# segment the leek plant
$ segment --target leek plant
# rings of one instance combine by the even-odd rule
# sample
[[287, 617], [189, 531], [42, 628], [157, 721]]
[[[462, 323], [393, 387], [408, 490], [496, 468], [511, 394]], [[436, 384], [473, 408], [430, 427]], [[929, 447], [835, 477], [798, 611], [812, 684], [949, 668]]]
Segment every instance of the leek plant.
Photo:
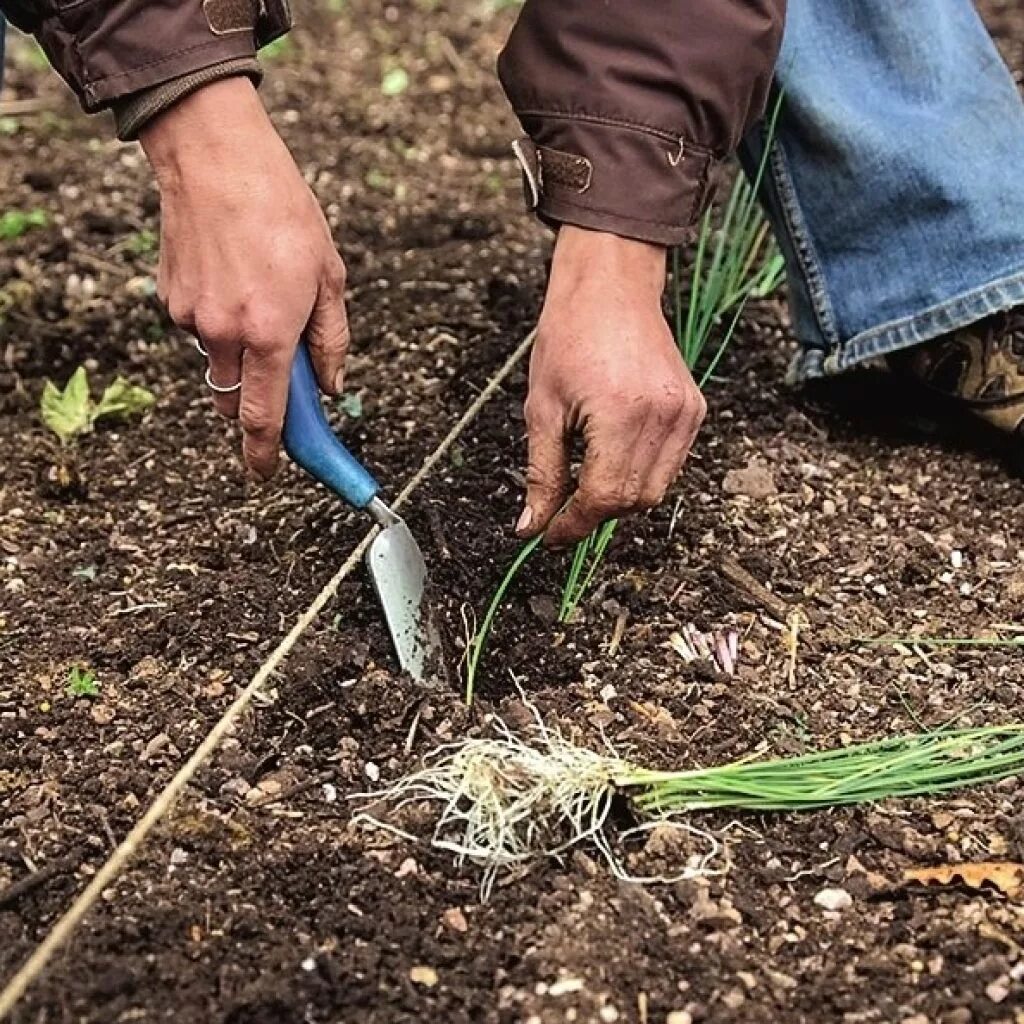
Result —
[[[630, 877], [613, 847], [608, 827], [615, 798], [627, 800], [642, 831], [661, 826], [677, 827], [715, 844], [709, 834], [693, 824], [693, 815], [704, 811], [793, 812], [939, 793], [994, 782], [1024, 772], [1024, 724], [934, 730], [783, 759], [745, 758], [723, 766], [675, 771], [649, 771], [618, 756], [612, 749], [602, 754], [570, 743], [558, 730], [545, 725], [533, 707], [535, 722], [530, 740], [515, 735], [498, 719], [495, 736], [470, 738], [433, 751], [422, 768], [383, 791], [364, 795], [376, 810], [388, 804], [395, 812], [408, 805], [434, 804], [441, 808], [429, 841], [433, 847], [452, 852], [461, 866], [467, 862], [484, 868], [483, 893], [486, 897], [499, 870], [547, 856], [556, 856], [583, 842], [594, 846], [619, 878]], [[415, 840], [408, 832], [365, 811], [356, 820]], [[705, 872], [714, 849], [688, 865], [681, 878]]]

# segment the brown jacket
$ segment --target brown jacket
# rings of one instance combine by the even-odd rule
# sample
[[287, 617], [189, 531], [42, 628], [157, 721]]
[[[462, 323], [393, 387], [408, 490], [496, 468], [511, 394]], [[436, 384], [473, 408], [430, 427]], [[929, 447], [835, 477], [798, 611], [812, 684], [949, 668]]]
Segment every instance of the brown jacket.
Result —
[[[762, 115], [782, 33], [786, 0], [527, 0], [498, 64], [501, 80], [528, 137], [514, 147], [524, 169], [529, 204], [549, 223], [569, 223], [663, 244], [682, 242], [709, 200], [712, 165], [734, 150], [746, 129]], [[132, 125], [194, 88], [226, 73], [253, 73], [255, 50], [290, 27], [288, 0], [0, 0], [0, 9], [17, 26], [36, 35], [52, 62], [90, 111], [120, 104], [132, 109]]]

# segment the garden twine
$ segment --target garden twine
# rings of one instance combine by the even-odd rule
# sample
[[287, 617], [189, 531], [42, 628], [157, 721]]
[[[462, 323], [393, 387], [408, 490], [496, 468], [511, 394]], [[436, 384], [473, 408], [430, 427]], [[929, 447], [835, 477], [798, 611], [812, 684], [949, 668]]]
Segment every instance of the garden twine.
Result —
[[[359, 564], [378, 531], [375, 526], [361, 541], [300, 617], [193, 753], [161, 792], [143, 815], [0, 993], [0, 1019], [5, 1018], [44, 969], [56, 951], [66, 943], [75, 929], [102, 894], [119, 876], [153, 829], [168, 812], [194, 775], [226, 736], [234, 723], [267, 683], [346, 578]], [[537, 334], [534, 330], [520, 344], [407, 483], [391, 506], [396, 509], [403, 506], [467, 427], [476, 417], [526, 355]]]

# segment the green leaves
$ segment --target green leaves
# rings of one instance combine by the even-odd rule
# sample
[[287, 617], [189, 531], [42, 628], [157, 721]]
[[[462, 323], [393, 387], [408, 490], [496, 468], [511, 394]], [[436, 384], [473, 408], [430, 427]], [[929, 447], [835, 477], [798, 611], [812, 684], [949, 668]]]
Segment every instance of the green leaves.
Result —
[[63, 444], [69, 443], [73, 438], [91, 429], [90, 407], [91, 403], [86, 372], [83, 367], [78, 367], [61, 393], [49, 379], [45, 384], [41, 400], [40, 411], [44, 424], [57, 434]]
[[102, 418], [123, 418], [143, 412], [155, 403], [155, 396], [145, 388], [131, 384], [120, 376], [104, 391], [97, 403], [92, 400], [85, 368], [80, 366], [72, 375], [62, 392], [50, 380], [46, 381], [40, 403], [41, 417], [45, 425], [57, 435], [63, 445], [68, 445], [81, 435], [92, 430], [96, 422]]
[[75, 666], [70, 669], [68, 675], [64, 693], [71, 697], [94, 697], [99, 695], [100, 685], [93, 671]]
[[29, 211], [9, 210], [0, 215], [0, 239], [5, 241], [19, 238], [33, 228], [44, 227], [49, 223], [49, 218], [46, 212], [40, 208]]

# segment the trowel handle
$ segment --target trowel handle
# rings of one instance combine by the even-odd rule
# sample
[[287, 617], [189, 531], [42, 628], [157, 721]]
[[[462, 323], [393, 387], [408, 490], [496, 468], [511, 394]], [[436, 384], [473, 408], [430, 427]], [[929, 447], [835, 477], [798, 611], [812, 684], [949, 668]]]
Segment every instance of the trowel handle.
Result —
[[306, 342], [302, 339], [298, 346], [292, 367], [282, 442], [290, 458], [318, 481], [340, 496], [354, 508], [364, 509], [379, 491], [379, 484], [336, 436], [327, 421], [321, 402], [320, 393]]

